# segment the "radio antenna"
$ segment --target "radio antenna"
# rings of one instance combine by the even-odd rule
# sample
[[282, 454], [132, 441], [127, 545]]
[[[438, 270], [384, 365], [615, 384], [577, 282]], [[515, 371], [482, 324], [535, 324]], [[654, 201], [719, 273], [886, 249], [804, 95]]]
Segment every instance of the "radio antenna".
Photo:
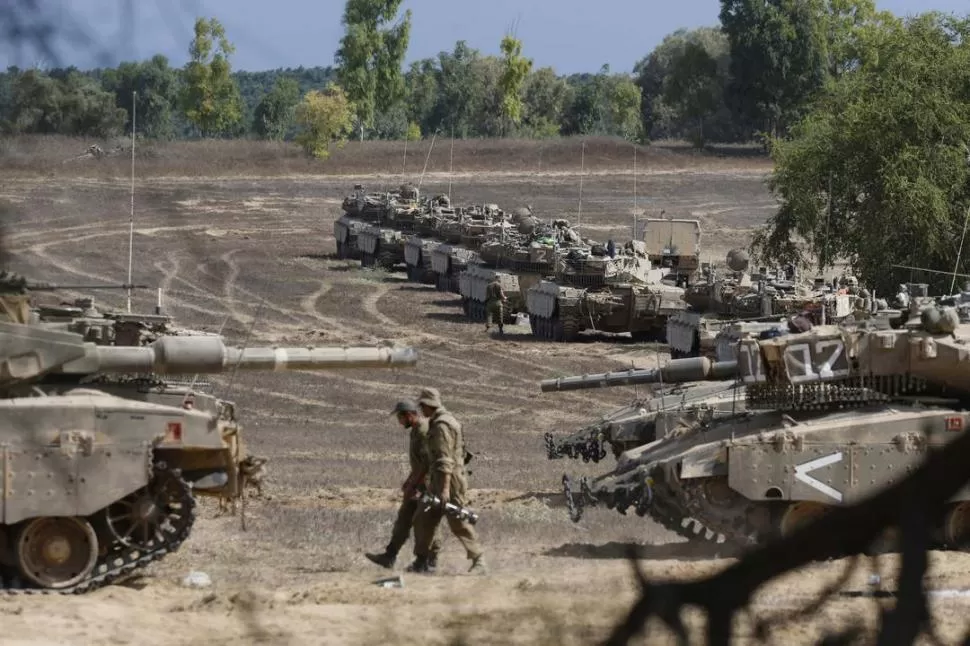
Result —
[[[135, 169], [135, 137], [136, 115], [136, 100], [137, 92], [132, 92], [132, 119], [131, 142], [131, 177], [130, 200], [129, 239], [128, 261], [127, 284], [132, 285], [133, 244], [134, 201]], [[131, 288], [129, 287], [127, 291], [126, 304], [127, 312], [131, 314]]]

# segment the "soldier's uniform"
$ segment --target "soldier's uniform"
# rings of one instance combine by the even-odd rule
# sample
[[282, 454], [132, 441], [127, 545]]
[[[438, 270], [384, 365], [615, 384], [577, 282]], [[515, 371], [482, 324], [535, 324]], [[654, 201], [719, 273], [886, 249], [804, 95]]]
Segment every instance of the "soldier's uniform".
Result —
[[504, 333], [504, 305], [506, 298], [499, 279], [496, 276], [486, 287], [486, 331], [489, 330], [494, 320], [497, 323], [500, 333]]
[[[373, 562], [387, 568], [393, 567], [399, 552], [409, 538], [414, 520], [420, 509], [419, 502], [409, 495], [401, 504], [393, 527], [391, 539], [383, 554], [367, 553], [366, 557]], [[411, 474], [424, 474], [416, 481], [408, 481], [412, 496], [418, 485], [425, 484], [431, 467], [428, 439], [429, 421], [420, 417], [418, 423], [409, 428], [409, 444], [408, 455]], [[396, 415], [402, 412], [419, 412], [413, 403], [399, 402], [391, 415]], [[433, 556], [430, 566], [435, 567], [434, 559], [441, 547], [436, 532], [431, 538], [431, 552]]]
[[[438, 391], [432, 387], [421, 390], [418, 403], [433, 408], [434, 412], [429, 421], [428, 447], [430, 452], [431, 466], [429, 481], [429, 490], [437, 495], [442, 492], [445, 479], [450, 483], [447, 501], [460, 506], [466, 506], [467, 482], [465, 467], [465, 448], [462, 427], [458, 420], [442, 406]], [[409, 569], [413, 571], [432, 571], [427, 566], [429, 561], [436, 561], [437, 553], [433, 542], [437, 528], [443, 516], [452, 532], [464, 546], [467, 556], [473, 562], [469, 572], [484, 573], [485, 567], [483, 552], [474, 527], [466, 521], [444, 515], [440, 508], [420, 512], [415, 518], [415, 549], [416, 561]]]
[[5, 318], [13, 323], [28, 324], [30, 320], [30, 313], [29, 296], [27, 292], [27, 280], [21, 275], [3, 270], [0, 274], [0, 319]]

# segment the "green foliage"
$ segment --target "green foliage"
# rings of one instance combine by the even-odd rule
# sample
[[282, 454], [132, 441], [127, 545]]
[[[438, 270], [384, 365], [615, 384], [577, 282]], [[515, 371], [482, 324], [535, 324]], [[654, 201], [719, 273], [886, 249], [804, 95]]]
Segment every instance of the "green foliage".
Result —
[[510, 35], [506, 35], [501, 42], [501, 50], [504, 56], [502, 71], [499, 81], [499, 85], [502, 95], [502, 115], [509, 124], [517, 126], [521, 123], [523, 110], [522, 91], [523, 84], [532, 69], [532, 61], [522, 56], [522, 42]]
[[970, 22], [928, 13], [904, 25], [890, 25], [862, 36], [859, 43], [869, 52], [857, 68], [830, 82], [811, 113], [793, 127], [791, 139], [773, 142], [773, 154], [776, 164], [770, 185], [781, 200], [781, 208], [755, 240], [755, 251], [766, 260], [806, 262], [814, 255], [821, 266], [829, 266], [837, 256], [851, 259], [859, 275], [884, 293], [900, 282], [889, 267], [889, 263], [914, 264], [952, 271], [970, 198], [970, 172], [968, 150], [970, 133]]
[[698, 128], [694, 141], [698, 147], [704, 146], [704, 120], [715, 112], [722, 99], [724, 89], [717, 62], [702, 45], [695, 42], [687, 42], [681, 52], [671, 61], [670, 74], [663, 80], [663, 100], [686, 119], [697, 122]]
[[347, 30], [336, 53], [337, 73], [340, 83], [355, 106], [356, 116], [362, 128], [372, 126], [376, 111], [387, 111], [404, 97], [405, 91], [401, 68], [409, 41], [411, 21], [411, 10], [405, 11], [402, 20], [392, 27], [383, 27], [397, 16], [402, 0], [347, 0], [342, 22]]
[[568, 84], [556, 75], [552, 68], [546, 67], [538, 70], [527, 77], [524, 86], [523, 117], [524, 133], [534, 137], [551, 137], [559, 135], [563, 114], [570, 90]]
[[354, 108], [343, 90], [337, 85], [332, 84], [324, 91], [309, 91], [295, 109], [295, 120], [302, 130], [295, 138], [307, 154], [323, 159], [329, 156], [330, 147], [334, 142], [341, 146], [353, 128]]
[[639, 139], [641, 130], [641, 93], [633, 79], [626, 74], [611, 74], [608, 65], [604, 65], [597, 75], [576, 75], [567, 79], [572, 91], [563, 116], [562, 132], [569, 135], [576, 134], [590, 135], [594, 134], [619, 136], [632, 139]]
[[804, 0], [721, 0], [720, 20], [730, 43], [732, 86], [730, 94], [734, 107], [747, 118], [764, 124], [765, 131], [774, 134], [784, 131], [801, 113], [802, 109], [823, 84], [826, 76], [826, 47], [823, 31], [823, 21], [817, 3]]
[[407, 141], [414, 141], [422, 139], [422, 134], [420, 126], [414, 122], [410, 122], [408, 125], [405, 137]]
[[273, 90], [266, 94], [256, 107], [253, 122], [253, 131], [262, 137], [274, 140], [282, 140], [293, 122], [295, 109], [300, 100], [300, 91], [298, 83], [295, 79], [283, 76], [279, 76]]
[[126, 111], [115, 106], [115, 97], [102, 89], [97, 82], [73, 70], [55, 78], [35, 70], [29, 70], [15, 76], [10, 88], [12, 104], [7, 117], [7, 127], [12, 133], [80, 135], [107, 138], [121, 133], [125, 123]]
[[118, 68], [105, 70], [101, 80], [104, 89], [114, 95], [117, 107], [124, 109], [126, 114], [125, 130], [130, 132], [131, 126], [133, 92], [137, 94], [135, 98], [135, 120], [136, 132], [142, 136], [155, 139], [164, 139], [172, 137], [174, 133], [172, 114], [173, 107], [177, 99], [178, 79], [177, 71], [169, 66], [168, 59], [162, 55], [156, 55], [147, 62], [123, 62]]
[[184, 68], [184, 85], [181, 97], [181, 104], [186, 117], [204, 137], [230, 132], [242, 119], [241, 97], [231, 73], [229, 58], [235, 50], [227, 38], [223, 27], [216, 18], [209, 19], [197, 18], [194, 30], [195, 36], [190, 46], [190, 60]]

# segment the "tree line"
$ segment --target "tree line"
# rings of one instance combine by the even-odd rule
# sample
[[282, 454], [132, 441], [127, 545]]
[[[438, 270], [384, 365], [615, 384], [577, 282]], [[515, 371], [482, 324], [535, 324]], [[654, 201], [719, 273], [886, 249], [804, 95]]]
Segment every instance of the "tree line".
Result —
[[347, 0], [343, 22], [347, 30], [336, 51], [336, 66], [249, 72], [231, 70], [234, 48], [219, 20], [198, 18], [186, 66], [174, 69], [163, 55], [109, 69], [8, 70], [0, 76], [0, 125], [7, 134], [47, 133], [107, 137], [131, 130], [132, 92], [137, 91], [136, 131], [147, 138], [242, 137], [295, 140], [304, 132], [303, 145], [312, 153], [318, 144], [350, 135], [371, 139], [427, 137], [436, 132], [457, 137], [549, 137], [567, 135], [614, 135], [641, 142], [662, 138], [689, 138], [698, 145], [750, 141], [760, 135], [784, 135], [825, 85], [856, 66], [868, 31], [883, 29], [896, 21], [891, 14], [877, 12], [871, 0], [721, 0], [720, 25], [672, 33], [634, 66], [633, 74], [614, 73], [605, 65], [595, 73], [560, 75], [550, 67], [535, 68], [526, 54], [527, 44], [509, 34], [500, 40], [500, 56], [487, 55], [459, 40], [450, 51], [402, 66], [410, 42], [411, 12], [399, 16], [401, 0]]

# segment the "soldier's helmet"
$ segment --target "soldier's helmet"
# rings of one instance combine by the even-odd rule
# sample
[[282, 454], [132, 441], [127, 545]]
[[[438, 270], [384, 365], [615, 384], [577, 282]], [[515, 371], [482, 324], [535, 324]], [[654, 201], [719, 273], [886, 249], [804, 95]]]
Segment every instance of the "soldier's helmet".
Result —
[[418, 398], [418, 404], [427, 406], [433, 408], [440, 408], [442, 405], [440, 397], [440, 392], [435, 388], [431, 387], [427, 387], [420, 390]]

